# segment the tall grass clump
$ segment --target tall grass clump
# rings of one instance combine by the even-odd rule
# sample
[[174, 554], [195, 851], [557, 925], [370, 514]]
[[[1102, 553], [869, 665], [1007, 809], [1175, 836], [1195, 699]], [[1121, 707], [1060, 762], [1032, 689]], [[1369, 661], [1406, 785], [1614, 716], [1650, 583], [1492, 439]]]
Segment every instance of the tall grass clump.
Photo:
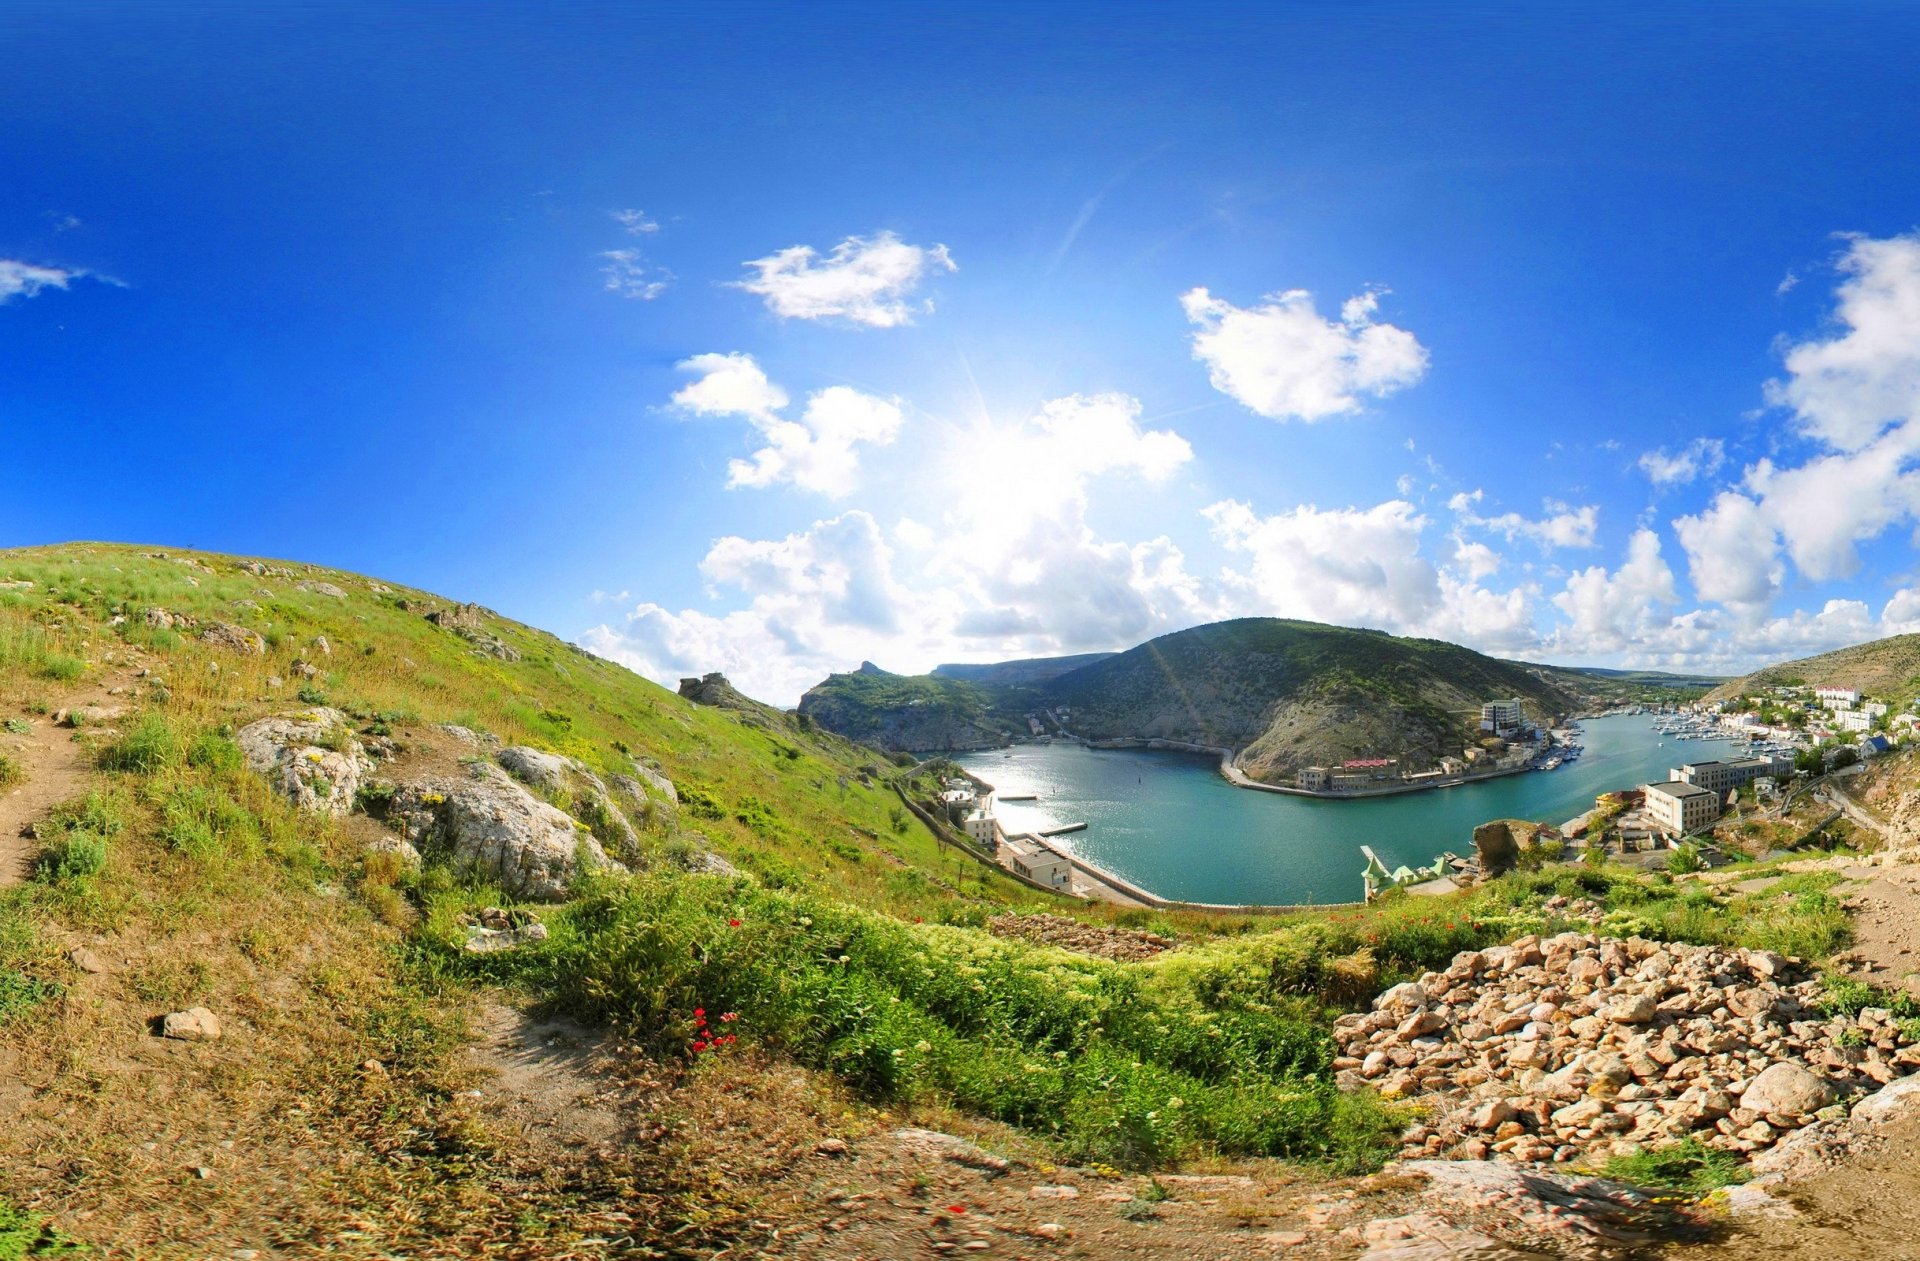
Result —
[[121, 801], [109, 794], [95, 792], [80, 800], [56, 808], [38, 830], [46, 845], [34, 867], [35, 878], [45, 884], [82, 888], [106, 867], [111, 839], [126, 827]]
[[19, 670], [34, 677], [62, 682], [75, 682], [84, 674], [85, 664], [81, 659], [58, 649], [44, 630], [36, 626], [0, 627], [0, 670]]
[[105, 750], [100, 760], [104, 769], [129, 773], [152, 774], [178, 761], [181, 756], [181, 739], [173, 723], [165, 714], [151, 710], [142, 714], [123, 737]]
[[[1052, 1140], [1066, 1157], [1145, 1169], [1203, 1153], [1312, 1157], [1346, 1169], [1372, 1167], [1384, 1156], [1393, 1124], [1371, 1099], [1341, 1095], [1331, 1082], [1332, 1046], [1303, 972], [1322, 961], [1308, 942], [1263, 952], [1241, 949], [1165, 967], [1114, 963], [944, 925], [908, 923], [803, 893], [778, 891], [736, 880], [682, 876], [605, 882], [551, 918], [546, 948], [507, 956], [461, 956], [461, 966], [518, 973], [575, 1015], [616, 1025], [665, 1053], [685, 1052], [703, 1042], [700, 1016], [734, 1012], [740, 1033], [832, 1073], [866, 1098], [910, 1102], [923, 1097], [1026, 1128]], [[429, 925], [452, 936], [446, 906]]]

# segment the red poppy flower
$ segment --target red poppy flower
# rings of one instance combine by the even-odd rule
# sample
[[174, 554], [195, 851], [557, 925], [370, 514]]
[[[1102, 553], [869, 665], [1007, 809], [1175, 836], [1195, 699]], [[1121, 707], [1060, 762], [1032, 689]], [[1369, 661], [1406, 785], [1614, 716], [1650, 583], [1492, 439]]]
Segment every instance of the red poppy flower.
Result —
[[950, 1213], [955, 1214], [964, 1214], [967, 1210], [965, 1205], [949, 1205], [946, 1210]]
[[729, 927], [737, 928], [742, 925], [742, 921], [737, 918], [732, 918], [728, 920]]
[[700, 1007], [696, 1007], [693, 1013], [696, 1018], [705, 1016], [704, 1008]]

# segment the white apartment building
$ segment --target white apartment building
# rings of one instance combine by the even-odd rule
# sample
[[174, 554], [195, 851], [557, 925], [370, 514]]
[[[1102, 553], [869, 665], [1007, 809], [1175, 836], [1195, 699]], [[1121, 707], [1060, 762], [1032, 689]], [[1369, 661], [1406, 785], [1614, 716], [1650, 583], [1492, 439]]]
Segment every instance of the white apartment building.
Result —
[[1483, 731], [1497, 734], [1523, 726], [1525, 719], [1522, 701], [1515, 699], [1489, 701], [1482, 704], [1480, 726]]
[[1721, 793], [1681, 781], [1646, 785], [1645, 812], [1659, 831], [1670, 837], [1682, 835], [1711, 824], [1721, 814]]
[[1848, 710], [1859, 704], [1862, 695], [1857, 689], [1830, 687], [1815, 689], [1815, 697], [1823, 706], [1836, 711]]
[[1865, 733], [1871, 728], [1873, 716], [1864, 710], [1849, 710], [1836, 713], [1833, 725], [1842, 732]]
[[1719, 794], [1745, 785], [1762, 776], [1782, 776], [1791, 773], [1793, 763], [1789, 757], [1743, 759], [1732, 761], [1707, 761], [1689, 764], [1670, 770], [1670, 781], [1681, 782]]

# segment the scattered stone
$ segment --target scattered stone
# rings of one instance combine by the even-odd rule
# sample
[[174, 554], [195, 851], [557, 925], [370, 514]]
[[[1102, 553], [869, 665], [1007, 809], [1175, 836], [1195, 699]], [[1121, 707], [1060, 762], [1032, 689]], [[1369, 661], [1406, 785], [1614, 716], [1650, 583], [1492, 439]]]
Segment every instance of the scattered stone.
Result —
[[850, 1151], [849, 1145], [843, 1138], [831, 1137], [820, 1141], [815, 1146], [814, 1151], [820, 1155], [837, 1157], [844, 1156]]
[[1033, 914], [1003, 914], [989, 919], [988, 928], [995, 936], [1038, 942], [1115, 960], [1134, 961], [1150, 958], [1172, 947], [1171, 939], [1153, 933], [1095, 924], [1042, 912]]
[[245, 655], [264, 655], [266, 648], [264, 639], [252, 630], [228, 623], [215, 623], [200, 633], [203, 641], [213, 646]]
[[1831, 1084], [1797, 1063], [1782, 1061], [1771, 1065], [1758, 1074], [1740, 1095], [1740, 1106], [1755, 1113], [1799, 1115], [1815, 1113], [1832, 1101], [1835, 1094]]
[[68, 956], [70, 962], [81, 971], [91, 974], [109, 974], [120, 970], [92, 950], [83, 946], [78, 946], [69, 951]]
[[68, 728], [95, 727], [110, 723], [124, 716], [126, 710], [120, 706], [111, 706], [87, 704], [70, 709], [56, 711], [52, 717], [56, 725]]
[[1920, 1049], [1872, 1008], [1852, 1017], [1822, 1015], [1818, 981], [1798, 980], [1798, 964], [1777, 954], [1567, 933], [1456, 956], [1449, 968], [1386, 990], [1368, 1011], [1336, 1020], [1336, 1080], [1349, 1089], [1371, 1085], [1386, 1095], [1415, 1097], [1429, 1106], [1425, 1118], [1403, 1135], [1403, 1156], [1559, 1164], [1692, 1138], [1742, 1155], [1766, 1150], [1809, 1123], [1832, 1100], [1920, 1068]]
[[347, 600], [347, 593], [339, 587], [331, 583], [318, 581], [309, 581], [298, 583], [298, 589], [334, 599]]
[[1042, 1199], [1077, 1199], [1081, 1193], [1075, 1187], [1063, 1185], [1040, 1185], [1030, 1189], [1028, 1193], [1031, 1198]]
[[944, 1159], [963, 1166], [995, 1174], [1005, 1173], [1009, 1167], [1007, 1159], [989, 1153], [965, 1139], [935, 1131], [908, 1128], [894, 1131], [893, 1136], [900, 1148], [906, 1152]]
[[182, 1011], [170, 1013], [164, 1016], [162, 1022], [162, 1036], [171, 1039], [196, 1042], [218, 1040], [222, 1033], [221, 1021], [213, 1012], [204, 1007], [195, 1007]]
[[502, 929], [492, 929], [478, 925], [469, 925], [463, 948], [466, 952], [481, 954], [509, 951], [532, 942], [545, 941], [548, 937], [548, 929], [543, 923], [534, 922], [518, 928]]

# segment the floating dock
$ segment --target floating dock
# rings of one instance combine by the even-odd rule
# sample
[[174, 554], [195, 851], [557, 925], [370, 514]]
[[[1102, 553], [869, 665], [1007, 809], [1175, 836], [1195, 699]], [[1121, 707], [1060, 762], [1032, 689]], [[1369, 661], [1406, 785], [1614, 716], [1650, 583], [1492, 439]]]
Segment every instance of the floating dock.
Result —
[[1036, 834], [1044, 838], [1049, 838], [1086, 830], [1089, 825], [1084, 822], [1074, 822], [1038, 831]]

